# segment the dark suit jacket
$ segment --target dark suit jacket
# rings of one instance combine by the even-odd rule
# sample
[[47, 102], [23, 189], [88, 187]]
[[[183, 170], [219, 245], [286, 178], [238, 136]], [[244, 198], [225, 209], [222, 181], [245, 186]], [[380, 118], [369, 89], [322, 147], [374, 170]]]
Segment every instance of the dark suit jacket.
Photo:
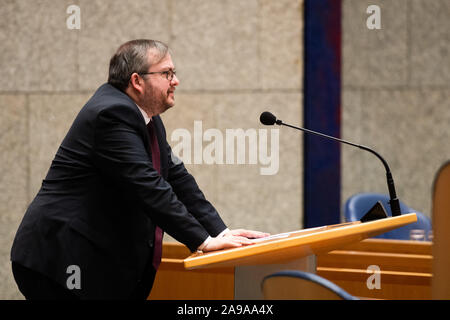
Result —
[[15, 237], [11, 253], [11, 260], [48, 276], [66, 287], [66, 282], [72, 272], [68, 273], [67, 268], [72, 265], [79, 266], [81, 273], [81, 289], [73, 289], [74, 293], [83, 298], [126, 298], [135, 287], [143, 273], [147, 260], [152, 258], [155, 224], [165, 231], [193, 251], [210, 235], [215, 236], [226, 228], [214, 207], [207, 201], [194, 179], [187, 171], [182, 163], [177, 165], [171, 160], [171, 150], [167, 142], [164, 126], [159, 116], [153, 117], [161, 153], [161, 175], [152, 167], [150, 142], [144, 119], [136, 105], [127, 95], [108, 84], [103, 84], [81, 110], [59, 148], [41, 188], [26, 212]]

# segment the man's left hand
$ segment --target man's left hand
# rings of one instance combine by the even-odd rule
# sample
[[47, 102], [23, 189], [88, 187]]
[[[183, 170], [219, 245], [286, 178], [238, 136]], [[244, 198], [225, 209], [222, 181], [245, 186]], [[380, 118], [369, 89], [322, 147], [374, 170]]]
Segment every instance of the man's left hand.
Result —
[[227, 232], [223, 235], [224, 237], [231, 236], [240, 236], [245, 237], [251, 239], [263, 238], [264, 237], [270, 236], [270, 234], [268, 233], [257, 231], [242, 229], [234, 229], [236, 230], [231, 230]]

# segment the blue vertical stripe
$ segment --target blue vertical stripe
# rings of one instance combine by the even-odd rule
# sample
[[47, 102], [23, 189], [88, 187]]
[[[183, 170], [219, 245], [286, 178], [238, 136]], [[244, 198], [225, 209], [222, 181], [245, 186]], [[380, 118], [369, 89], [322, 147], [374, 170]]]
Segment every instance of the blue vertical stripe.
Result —
[[[341, 107], [341, 0], [305, 0], [305, 56], [304, 93], [304, 127], [340, 138]], [[315, 136], [304, 134], [304, 224], [305, 228], [340, 223], [340, 187], [341, 183], [340, 158], [340, 144]]]

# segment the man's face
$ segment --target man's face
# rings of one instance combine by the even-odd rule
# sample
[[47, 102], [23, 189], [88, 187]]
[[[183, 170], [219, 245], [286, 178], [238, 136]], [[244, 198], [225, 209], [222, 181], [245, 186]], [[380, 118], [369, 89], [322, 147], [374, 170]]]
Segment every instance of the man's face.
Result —
[[[153, 64], [147, 72], [159, 72], [152, 74], [143, 75], [145, 87], [144, 90], [142, 106], [151, 111], [153, 115], [161, 114], [171, 107], [175, 105], [174, 91], [179, 82], [178, 78], [174, 75], [172, 79], [167, 79], [167, 73], [159, 73], [169, 71], [169, 76], [171, 71], [175, 71], [175, 68], [169, 53], [165, 57], [156, 64]], [[149, 55], [149, 59], [153, 58], [151, 52]]]

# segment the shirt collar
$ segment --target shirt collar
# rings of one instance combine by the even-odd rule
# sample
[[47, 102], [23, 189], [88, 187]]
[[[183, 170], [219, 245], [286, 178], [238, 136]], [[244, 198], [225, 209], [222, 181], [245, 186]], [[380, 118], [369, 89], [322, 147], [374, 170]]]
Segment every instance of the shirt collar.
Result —
[[142, 114], [144, 118], [146, 126], [151, 120], [151, 119], [143, 109], [136, 104], [136, 105]]

